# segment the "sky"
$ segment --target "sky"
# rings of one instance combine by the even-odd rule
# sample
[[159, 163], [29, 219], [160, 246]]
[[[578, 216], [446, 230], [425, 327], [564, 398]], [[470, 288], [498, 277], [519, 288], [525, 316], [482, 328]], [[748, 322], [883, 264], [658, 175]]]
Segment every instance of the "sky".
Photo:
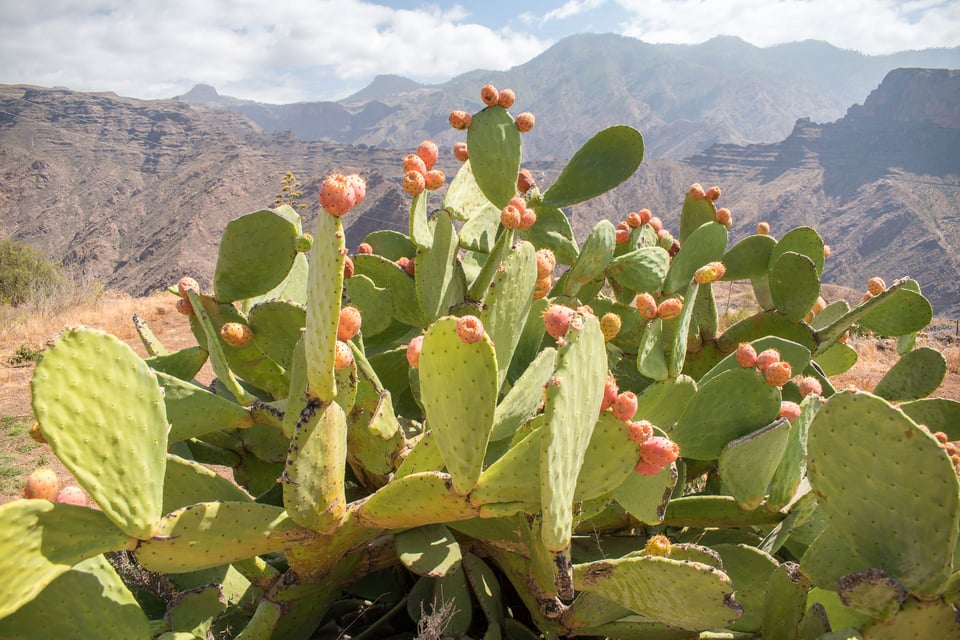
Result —
[[882, 54], [913, 49], [960, 46], [960, 2], [953, 0], [556, 0], [458, 2], [447, 0], [53, 0], [0, 0], [0, 83], [66, 87], [77, 91], [112, 91], [125, 96], [144, 99], [170, 98], [185, 93], [198, 82], [214, 86], [220, 94], [270, 103], [341, 99], [368, 85], [377, 74], [395, 74], [433, 85], [474, 69], [505, 70], [528, 61], [564, 37], [582, 32], [615, 33], [654, 43], [697, 44], [718, 35], [735, 35], [759, 47], [814, 38], [867, 54]]

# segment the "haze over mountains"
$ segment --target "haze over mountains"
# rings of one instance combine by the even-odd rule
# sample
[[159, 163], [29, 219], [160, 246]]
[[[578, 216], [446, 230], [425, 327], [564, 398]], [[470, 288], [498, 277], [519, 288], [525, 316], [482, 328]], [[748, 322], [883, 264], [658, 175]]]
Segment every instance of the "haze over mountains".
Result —
[[[774, 236], [800, 224], [814, 224], [834, 250], [825, 272], [826, 281], [861, 289], [870, 276], [917, 278], [940, 316], [960, 318], [960, 71], [941, 69], [893, 69], [897, 64], [960, 68], [960, 48], [878, 57], [862, 56], [813, 42], [759, 49], [732, 38], [719, 38], [697, 46], [650, 45], [617, 36], [576, 36], [510, 72], [471, 72], [438, 87], [424, 87], [401, 78], [385, 77], [342, 102], [263, 105], [218, 96], [212, 88], [198, 88], [177, 100], [148, 101], [27, 86], [0, 86], [0, 237], [13, 237], [43, 249], [78, 272], [138, 295], [165, 286], [187, 273], [210, 282], [221, 228], [234, 216], [271, 205], [284, 171], [293, 170], [304, 184], [306, 228], [314, 225], [318, 185], [330, 170], [358, 171], [368, 179], [368, 199], [346, 219], [348, 246], [354, 247], [368, 231], [380, 228], [405, 229], [409, 198], [401, 189], [400, 158], [424, 138], [435, 138], [444, 149], [464, 137], [445, 123], [451, 108], [479, 109], [479, 87], [487, 82], [517, 90], [516, 110], [536, 113], [537, 127], [523, 138], [526, 162], [542, 186], [548, 186], [578, 145], [604, 126], [625, 122], [643, 131], [648, 155], [634, 178], [602, 198], [567, 210], [580, 240], [600, 217], [619, 220], [626, 212], [648, 206], [675, 231], [683, 195], [693, 181], [724, 188], [720, 204], [734, 211], [733, 238], [750, 234], [759, 220], [770, 221]], [[458, 165], [448, 153], [439, 164], [451, 177]]]

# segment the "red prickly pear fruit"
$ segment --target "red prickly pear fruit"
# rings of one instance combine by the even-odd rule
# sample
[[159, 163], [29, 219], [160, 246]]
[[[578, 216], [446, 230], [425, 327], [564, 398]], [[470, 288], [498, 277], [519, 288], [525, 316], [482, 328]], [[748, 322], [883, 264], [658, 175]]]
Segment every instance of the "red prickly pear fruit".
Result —
[[412, 259], [408, 259], [403, 268], [407, 275], [412, 278], [415, 277], [416, 269], [416, 258]]
[[224, 343], [235, 348], [241, 348], [250, 344], [253, 339], [253, 334], [251, 329], [245, 324], [234, 322], [227, 322], [222, 325], [220, 329], [220, 335]]
[[564, 306], [556, 304], [552, 304], [544, 310], [543, 317], [546, 331], [552, 337], [558, 340], [564, 337], [569, 329], [572, 320], [575, 314], [574, 310]]
[[772, 386], [781, 387], [789, 381], [792, 376], [792, 372], [790, 364], [785, 361], [779, 361], [766, 368], [764, 372], [764, 377], [767, 383]]
[[615, 230], [618, 231], [624, 230], [629, 232], [631, 228], [627, 222], [628, 221], [624, 220], [616, 225]]
[[675, 256], [680, 250], [681, 246], [679, 242], [675, 238], [671, 246], [667, 250], [668, 254], [671, 258]]
[[617, 396], [612, 406], [612, 410], [615, 417], [622, 422], [630, 422], [637, 412], [638, 402], [636, 395], [630, 391], [624, 391]]
[[533, 295], [533, 299], [538, 300], [546, 297], [549, 293], [553, 286], [553, 280], [550, 274], [536, 280]]
[[515, 101], [515, 92], [511, 89], [504, 89], [499, 92], [498, 103], [502, 108], [507, 109], [511, 108]]
[[672, 545], [668, 537], [660, 534], [651, 537], [647, 542], [645, 546], [645, 554], [650, 556], [669, 557], [672, 552]]
[[784, 418], [791, 422], [794, 421], [800, 417], [801, 411], [800, 407], [797, 403], [790, 401], [781, 401], [781, 407], [778, 414], [778, 418]]
[[522, 213], [527, 207], [526, 201], [524, 197], [520, 195], [516, 195], [512, 197], [508, 204], [513, 206]]
[[801, 396], [805, 397], [812, 394], [817, 395], [822, 395], [822, 385], [815, 377], [807, 376], [799, 379], [797, 383]]
[[617, 382], [614, 376], [607, 376], [604, 387], [603, 399], [600, 407], [600, 411], [604, 411], [612, 406], [619, 394]]
[[764, 372], [772, 365], [780, 361], [780, 354], [778, 350], [771, 348], [772, 349], [767, 349], [761, 352], [757, 355], [756, 366], [761, 370], [759, 371]]
[[519, 170], [517, 182], [517, 191], [521, 193], [526, 193], [535, 185], [535, 181], [531, 172], [527, 169], [524, 168]]
[[615, 240], [617, 244], [625, 244], [629, 242], [630, 238], [630, 231], [627, 229], [616, 229], [615, 234]]
[[445, 179], [445, 174], [440, 170], [429, 170], [424, 177], [425, 181], [425, 188], [428, 190], [436, 190], [443, 186]]
[[469, 128], [472, 122], [472, 116], [467, 112], [460, 110], [455, 110], [450, 113], [448, 121], [453, 128], [457, 130], [465, 130]]
[[628, 227], [633, 228], [637, 228], [643, 225], [642, 220], [638, 212], [629, 212], [625, 220]]
[[23, 494], [26, 499], [41, 499], [54, 501], [60, 489], [60, 481], [57, 474], [53, 469], [47, 468], [39, 468], [31, 472], [26, 479], [23, 491]]
[[538, 278], [544, 278], [552, 274], [556, 266], [556, 261], [555, 254], [548, 248], [538, 249], [536, 253], [536, 261]]
[[757, 353], [751, 343], [739, 343], [736, 353], [736, 360], [741, 367], [748, 368], [756, 366], [758, 357]]
[[411, 259], [405, 256], [401, 256], [401, 257], [397, 259], [396, 264], [409, 275], [410, 273], [409, 266]]
[[193, 291], [199, 295], [200, 293], [199, 283], [194, 278], [187, 276], [183, 276], [178, 282], [178, 291], [181, 298], [187, 299], [187, 291]]
[[428, 170], [424, 161], [419, 155], [412, 153], [403, 157], [402, 167], [405, 174], [411, 171], [415, 171], [424, 176]]
[[403, 182], [403, 188], [410, 196], [416, 196], [422, 193], [426, 189], [426, 184], [424, 175], [416, 171], [409, 171], [404, 175]]
[[419, 144], [415, 154], [421, 158], [425, 165], [426, 171], [432, 170], [439, 156], [439, 150], [437, 144], [430, 140], [424, 140]]
[[671, 320], [677, 318], [682, 313], [683, 305], [682, 301], [677, 298], [669, 298], [660, 303], [657, 308], [657, 316], [663, 320]]
[[600, 327], [605, 341], [611, 341], [619, 332], [622, 325], [622, 321], [620, 316], [613, 312], [609, 312], [600, 317]]
[[363, 178], [356, 174], [349, 174], [347, 178], [348, 183], [352, 186], [355, 194], [355, 206], [360, 204], [365, 199], [366, 191], [366, 184]]
[[499, 91], [491, 84], [486, 84], [481, 89], [481, 101], [487, 106], [492, 106], [498, 104], [499, 100]]
[[302, 233], [294, 240], [294, 247], [297, 252], [302, 253], [308, 252], [312, 248], [313, 242], [312, 234], [308, 233]]
[[422, 349], [422, 345], [424, 336], [420, 335], [411, 340], [407, 347], [406, 354], [407, 361], [412, 368], [416, 369], [419, 365], [419, 359]]
[[29, 436], [35, 441], [41, 444], [48, 444], [48, 442], [43, 435], [41, 431], [40, 426], [38, 422], [34, 422], [31, 426], [28, 431]]
[[344, 265], [344, 278], [346, 279], [350, 278], [354, 275], [355, 269], [352, 259], [346, 255]]
[[659, 217], [655, 216], [651, 216], [648, 222], [653, 229], [658, 233], [663, 229], [663, 225], [662, 221]]
[[517, 116], [515, 121], [517, 128], [521, 133], [525, 133], [531, 131], [535, 124], [535, 116], [529, 112], [523, 112]]
[[472, 344], [481, 340], [484, 335], [484, 329], [481, 321], [478, 317], [471, 315], [467, 315], [457, 319], [456, 332], [459, 338], [466, 344]]
[[824, 257], [825, 259], [830, 257], [831, 253], [831, 249], [829, 245], [824, 245]]
[[757, 224], [756, 233], [760, 235], [769, 235], [770, 231], [770, 227], [769, 223], [765, 222], [761, 222]]
[[513, 204], [509, 204], [501, 211], [501, 223], [504, 227], [504, 228], [512, 230], [520, 228], [522, 220], [522, 213]]
[[356, 307], [348, 306], [342, 308], [339, 315], [339, 321], [337, 335], [338, 340], [344, 341], [348, 341], [352, 339], [359, 333], [362, 322], [360, 311]]
[[711, 202], [716, 202], [720, 198], [721, 194], [721, 190], [719, 186], [712, 186], [707, 190], [705, 194], [705, 198]]
[[453, 153], [456, 159], [461, 162], [466, 162], [469, 158], [467, 143], [462, 141], [454, 144], [453, 149]]
[[628, 426], [628, 437], [634, 442], [641, 444], [653, 436], [654, 431], [652, 423], [646, 420], [642, 420], [634, 422], [630, 422]]
[[716, 222], [720, 223], [729, 229], [732, 225], [732, 215], [729, 209], [724, 207], [725, 208], [719, 208], [716, 213]]
[[698, 183], [694, 183], [689, 187], [688, 192], [689, 197], [694, 200], [701, 200], [706, 198], [706, 193], [702, 185]]
[[659, 436], [651, 436], [640, 445], [640, 458], [635, 467], [635, 471], [642, 475], [655, 475], [675, 461], [679, 456], [679, 446], [667, 438]]
[[358, 245], [356, 253], [359, 255], [366, 255], [373, 254], [373, 249], [371, 245], [365, 242], [363, 242]]
[[337, 340], [335, 344], [334, 365], [334, 370], [339, 371], [344, 370], [352, 365], [354, 361], [354, 357], [351, 348], [345, 341]]
[[694, 280], [699, 284], [707, 284], [715, 281], [723, 277], [726, 269], [724, 263], [717, 261], [713, 261], [697, 269], [694, 275]]
[[641, 293], [634, 299], [634, 305], [638, 310], [641, 316], [646, 319], [649, 320], [656, 318], [657, 316], [658, 305], [654, 297], [649, 293]]
[[520, 224], [518, 228], [521, 230], [526, 230], [533, 226], [537, 219], [537, 215], [534, 209], [530, 208], [524, 208], [521, 213]]
[[873, 277], [869, 279], [867, 285], [867, 289], [870, 294], [874, 296], [878, 295], [882, 293], [886, 290], [886, 285], [883, 279], [879, 277]]
[[177, 300], [176, 306], [176, 310], [180, 313], [187, 316], [191, 316], [195, 315], [193, 308], [189, 300], [185, 298], [181, 298]]
[[637, 212], [640, 218], [641, 226], [645, 224], [649, 224], [653, 216], [651, 211], [647, 208], [643, 208]]
[[81, 487], [74, 485], [69, 485], [61, 489], [57, 494], [55, 498], [55, 502], [63, 504], [67, 504], [75, 506], [88, 507], [89, 503], [88, 497]]
[[352, 209], [356, 203], [356, 193], [354, 187], [343, 174], [336, 173], [327, 176], [321, 187], [319, 198], [322, 208], [328, 213], [336, 217], [340, 217]]

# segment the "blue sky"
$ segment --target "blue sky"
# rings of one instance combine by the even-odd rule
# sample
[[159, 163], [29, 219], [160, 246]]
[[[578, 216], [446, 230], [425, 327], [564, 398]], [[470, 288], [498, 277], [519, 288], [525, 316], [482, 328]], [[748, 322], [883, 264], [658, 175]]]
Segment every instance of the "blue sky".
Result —
[[274, 103], [338, 99], [366, 86], [376, 74], [398, 74], [426, 83], [441, 82], [471, 69], [506, 69], [524, 63], [567, 35], [584, 32], [613, 32], [654, 43], [698, 43], [717, 35], [736, 35], [758, 47], [813, 38], [870, 55], [939, 46], [960, 46], [960, 3], [955, 0], [588, 0], [455, 2], [448, 0], [147, 0], [0, 0], [0, 83], [63, 86], [82, 91], [112, 91], [135, 98], [167, 98], [187, 92], [195, 83], [209, 83], [226, 95]]

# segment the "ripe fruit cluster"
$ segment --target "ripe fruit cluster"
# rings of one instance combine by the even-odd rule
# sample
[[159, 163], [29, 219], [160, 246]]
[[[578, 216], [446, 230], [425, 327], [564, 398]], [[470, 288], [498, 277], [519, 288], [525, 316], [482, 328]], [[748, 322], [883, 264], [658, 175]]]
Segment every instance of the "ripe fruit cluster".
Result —
[[533, 208], [528, 207], [526, 201], [523, 197], [518, 195], [513, 197], [508, 204], [501, 212], [501, 224], [507, 229], [513, 229], [525, 230], [531, 228], [536, 221], [537, 215]]
[[328, 176], [323, 182], [319, 195], [321, 207], [329, 214], [338, 217], [343, 215], [362, 202], [365, 197], [366, 191], [365, 181], [357, 174], [344, 175], [339, 173], [335, 173]]
[[404, 174], [403, 181], [404, 190], [411, 196], [417, 196], [425, 190], [438, 190], [445, 182], [445, 175], [440, 169], [434, 169], [439, 153], [436, 143], [429, 140], [424, 140], [419, 145], [415, 153], [409, 154], [403, 158], [402, 165]]
[[756, 367], [763, 375], [766, 382], [772, 386], [781, 387], [792, 378], [792, 370], [789, 363], [781, 360], [781, 355], [777, 349], [766, 349], [758, 354], [751, 343], [742, 343], [738, 346], [735, 357], [739, 365], [745, 368]]

